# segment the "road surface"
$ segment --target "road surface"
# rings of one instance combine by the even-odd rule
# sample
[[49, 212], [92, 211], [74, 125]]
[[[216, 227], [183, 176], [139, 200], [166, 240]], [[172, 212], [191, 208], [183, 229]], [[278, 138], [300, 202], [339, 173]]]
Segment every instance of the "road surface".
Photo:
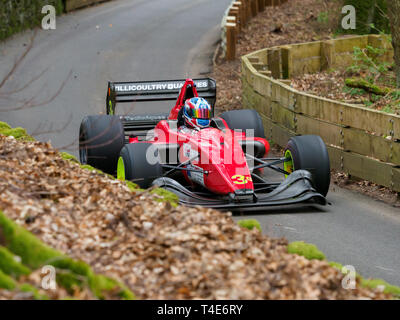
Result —
[[[39, 103], [48, 99], [59, 89], [64, 80], [68, 80], [64, 88], [54, 101], [46, 105], [15, 112], [0, 112], [0, 119], [13, 125], [25, 127], [30, 132], [43, 133], [36, 138], [43, 141], [51, 140], [52, 144], [59, 148], [68, 146], [68, 151], [77, 155], [78, 128], [81, 120], [85, 115], [105, 112], [106, 81], [146, 80], [194, 77], [208, 73], [211, 69], [211, 58], [215, 45], [219, 38], [219, 26], [223, 13], [231, 0], [115, 0], [57, 18], [57, 29], [53, 31], [40, 31], [35, 40], [34, 47], [3, 90], [14, 90], [45, 70], [44, 74], [28, 88], [9, 97], [8, 101], [0, 100], [0, 108], [16, 106], [23, 101], [35, 97], [33, 101]], [[260, 220], [264, 233], [271, 236], [286, 237], [291, 241], [302, 240], [316, 244], [331, 260], [352, 265], [365, 277], [378, 277], [400, 286], [400, 210], [347, 190], [333, 187], [327, 198], [333, 204], [327, 207], [275, 208], [251, 215]], [[31, 31], [16, 36], [0, 45], [0, 75], [5, 74], [30, 41]], [[162, 110], [148, 104], [129, 106], [133, 113], [156, 113], [169, 110], [169, 104]]]

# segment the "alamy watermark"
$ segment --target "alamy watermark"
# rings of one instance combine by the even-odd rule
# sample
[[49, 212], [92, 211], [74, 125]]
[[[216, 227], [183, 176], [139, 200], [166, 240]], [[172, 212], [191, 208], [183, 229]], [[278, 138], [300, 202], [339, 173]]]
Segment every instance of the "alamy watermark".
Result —
[[41, 274], [44, 275], [41, 282], [41, 285], [44, 290], [55, 290], [57, 289], [56, 278], [56, 269], [53, 267], [55, 266], [47, 265], [42, 267]]
[[47, 5], [43, 6], [41, 13], [46, 15], [42, 18], [42, 29], [45, 30], [55, 30], [56, 28], [56, 10], [54, 6], [50, 5]]
[[354, 266], [350, 265], [343, 266], [341, 272], [346, 275], [344, 277], [342, 280], [342, 287], [347, 290], [352, 290], [356, 289], [356, 271]]
[[345, 15], [342, 19], [342, 24], [341, 22], [342, 27], [344, 30], [348, 30], [352, 29], [352, 30], [356, 29], [356, 10], [354, 6], [350, 5], [347, 5], [342, 8], [342, 14], [346, 14]]

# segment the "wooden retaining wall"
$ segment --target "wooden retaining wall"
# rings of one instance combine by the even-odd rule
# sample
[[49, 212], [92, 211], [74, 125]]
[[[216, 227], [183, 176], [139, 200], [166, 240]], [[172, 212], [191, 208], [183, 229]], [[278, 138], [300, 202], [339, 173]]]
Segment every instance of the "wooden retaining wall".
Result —
[[[283, 79], [306, 72], [315, 72], [340, 65], [345, 66], [351, 64], [351, 55], [354, 46], [364, 47], [368, 44], [373, 45], [384, 45], [383, 39], [379, 36], [373, 35], [286, 46], [264, 49], [242, 57], [243, 107], [256, 109], [260, 114], [263, 120], [267, 138], [283, 147], [291, 136], [309, 134], [315, 134], [321, 136], [327, 145], [330, 156], [332, 168], [345, 172], [353, 176], [365, 179], [400, 192], [400, 116], [323, 98], [297, 91], [287, 85]], [[392, 59], [392, 51], [390, 50], [384, 59]]]

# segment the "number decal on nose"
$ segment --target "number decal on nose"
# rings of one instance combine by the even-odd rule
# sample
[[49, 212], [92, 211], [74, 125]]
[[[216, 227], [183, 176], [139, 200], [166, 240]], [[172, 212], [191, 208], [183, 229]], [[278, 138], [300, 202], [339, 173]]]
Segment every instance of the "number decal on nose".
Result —
[[235, 175], [231, 177], [231, 178], [234, 184], [238, 184], [241, 185], [246, 184], [250, 182], [252, 182], [252, 180], [250, 176], [239, 175]]

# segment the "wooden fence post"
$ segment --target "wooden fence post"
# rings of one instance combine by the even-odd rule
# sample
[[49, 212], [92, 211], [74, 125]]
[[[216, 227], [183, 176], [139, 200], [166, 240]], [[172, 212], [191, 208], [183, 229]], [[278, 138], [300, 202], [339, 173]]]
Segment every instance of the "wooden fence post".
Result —
[[239, 12], [240, 16], [241, 23], [241, 27], [244, 28], [247, 23], [246, 3], [246, 2], [247, 1], [243, 0], [239, 3], [241, 3]]
[[274, 48], [270, 48], [272, 49], [268, 49], [267, 53], [268, 59], [268, 68], [271, 72], [273, 78], [278, 79], [282, 78], [281, 77], [280, 62], [280, 49]]
[[238, 8], [237, 9], [237, 19], [238, 29], [241, 30], [243, 26], [241, 15], [242, 3], [241, 1], [236, 1], [232, 3], [232, 7]]
[[254, 17], [257, 15], [257, 8], [256, 3], [257, 5], [257, 0], [251, 0], [251, 16]]
[[246, 10], [247, 18], [246, 20], [248, 21], [250, 20], [252, 16], [251, 11], [251, 4], [252, 0], [247, 0]]
[[265, 0], [265, 6], [272, 6], [273, 4], [273, 0]]
[[226, 23], [226, 60], [231, 61], [235, 59], [236, 55], [236, 24], [234, 23]]
[[285, 79], [290, 79], [291, 77], [293, 65], [292, 51], [291, 50], [292, 47], [288, 45], [289, 46], [282, 46], [281, 49], [281, 53], [282, 73], [282, 78]]
[[333, 66], [335, 57], [335, 53], [334, 42], [329, 40], [327, 41], [323, 41], [321, 44], [321, 70], [327, 70]]
[[265, 0], [258, 0], [258, 4], [259, 12], [260, 12], [264, 11], [265, 7]]
[[239, 32], [238, 28], [237, 17], [235, 16], [228, 16], [226, 22], [231, 24], [235, 24], [236, 25], [235, 30], [236, 37], [238, 36]]
[[239, 34], [241, 27], [239, 23], [240, 18], [239, 17], [239, 8], [233, 5], [229, 11], [229, 16], [231, 16], [235, 17], [236, 29], [237, 32], [235, 33]]

